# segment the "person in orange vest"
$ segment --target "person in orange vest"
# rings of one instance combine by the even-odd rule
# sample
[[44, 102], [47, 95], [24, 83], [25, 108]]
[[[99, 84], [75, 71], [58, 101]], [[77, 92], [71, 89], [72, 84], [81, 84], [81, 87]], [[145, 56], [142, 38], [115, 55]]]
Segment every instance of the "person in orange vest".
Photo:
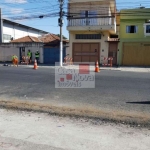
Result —
[[15, 55], [12, 56], [12, 61], [13, 65], [18, 67], [18, 57]]

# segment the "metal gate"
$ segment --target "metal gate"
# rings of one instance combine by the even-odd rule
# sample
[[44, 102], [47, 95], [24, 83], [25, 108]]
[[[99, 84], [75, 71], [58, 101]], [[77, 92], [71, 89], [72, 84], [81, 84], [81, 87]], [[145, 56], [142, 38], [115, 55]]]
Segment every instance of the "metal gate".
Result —
[[[55, 62], [59, 62], [60, 58], [60, 49], [58, 48], [44, 48], [44, 63], [47, 64], [55, 64]], [[64, 48], [63, 51], [63, 59], [66, 55], [66, 48]]]
[[140, 42], [136, 43], [124, 43], [123, 46], [123, 57], [122, 64], [128, 66], [150, 66], [150, 43]]
[[73, 61], [76, 62], [96, 62], [97, 60], [99, 61], [100, 56], [99, 52], [100, 54], [100, 45], [99, 47], [100, 43], [73, 43]]

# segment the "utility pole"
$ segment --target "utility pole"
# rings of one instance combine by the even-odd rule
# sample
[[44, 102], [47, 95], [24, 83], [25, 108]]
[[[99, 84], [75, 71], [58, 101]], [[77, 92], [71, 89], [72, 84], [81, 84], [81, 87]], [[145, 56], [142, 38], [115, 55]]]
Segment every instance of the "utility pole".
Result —
[[3, 25], [2, 12], [2, 11], [0, 7], [0, 43], [4, 42], [3, 41]]
[[62, 68], [63, 64], [63, 59], [62, 61], [63, 53], [63, 42], [62, 33], [63, 19], [63, 8], [64, 0], [58, 0], [60, 4], [60, 18], [58, 20], [60, 28], [60, 65]]

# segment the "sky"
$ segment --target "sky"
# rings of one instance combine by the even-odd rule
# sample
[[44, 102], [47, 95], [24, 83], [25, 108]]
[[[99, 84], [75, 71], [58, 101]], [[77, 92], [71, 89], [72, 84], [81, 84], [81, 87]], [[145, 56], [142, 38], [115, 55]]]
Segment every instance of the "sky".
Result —
[[[3, 18], [6, 18], [13, 21], [39, 29], [52, 33], [57, 34], [59, 34], [60, 30], [58, 24], [58, 20], [59, 4], [58, 0], [0, 0], [0, 7], [2, 8], [2, 12]], [[136, 8], [141, 6], [148, 7], [146, 8], [150, 7], [150, 1], [148, 0], [123, 0], [116, 0], [117, 8], [118, 10], [132, 8]], [[64, 37], [65, 35], [68, 39], [68, 32], [66, 28], [67, 24], [67, 20], [65, 16], [64, 18], [63, 33]], [[64, 11], [67, 12], [67, 0], [64, 0]], [[43, 16], [45, 16], [42, 18], [37, 18], [42, 15]]]

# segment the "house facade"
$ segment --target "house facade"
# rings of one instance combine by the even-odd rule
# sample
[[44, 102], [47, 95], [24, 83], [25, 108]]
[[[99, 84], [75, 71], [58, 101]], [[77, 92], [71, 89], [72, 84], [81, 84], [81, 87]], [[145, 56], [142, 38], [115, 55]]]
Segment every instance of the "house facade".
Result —
[[119, 65], [130, 66], [150, 66], [150, 17], [148, 13], [149, 11], [150, 13], [150, 8], [146, 8], [140, 7], [142, 8], [135, 9], [131, 9], [121, 10], [120, 13], [120, 31], [119, 36], [120, 40], [119, 45], [118, 59], [118, 63]]
[[13, 40], [26, 36], [33, 36], [38, 37], [44, 34], [47, 34], [48, 32], [41, 30], [28, 26], [22, 24], [6, 19], [2, 18], [1, 8], [0, 11], [0, 43], [7, 43], [11, 41], [12, 40]]
[[31, 36], [38, 37], [44, 34], [47, 34], [48, 32], [34, 28], [21, 24], [5, 19], [2, 19], [2, 29], [1, 34], [2, 38], [2, 42], [6, 43], [12, 41], [10, 40], [14, 40], [25, 36]]
[[105, 56], [106, 58], [110, 57], [114, 57], [113, 64], [117, 65], [117, 56], [118, 44], [117, 40], [116, 15], [116, 1], [114, 0], [69, 0], [68, 7], [68, 24], [67, 28], [69, 32], [69, 50], [70, 48], [69, 55], [73, 58], [74, 62], [95, 62], [98, 60], [100, 64], [105, 63], [107, 63], [103, 61]]

